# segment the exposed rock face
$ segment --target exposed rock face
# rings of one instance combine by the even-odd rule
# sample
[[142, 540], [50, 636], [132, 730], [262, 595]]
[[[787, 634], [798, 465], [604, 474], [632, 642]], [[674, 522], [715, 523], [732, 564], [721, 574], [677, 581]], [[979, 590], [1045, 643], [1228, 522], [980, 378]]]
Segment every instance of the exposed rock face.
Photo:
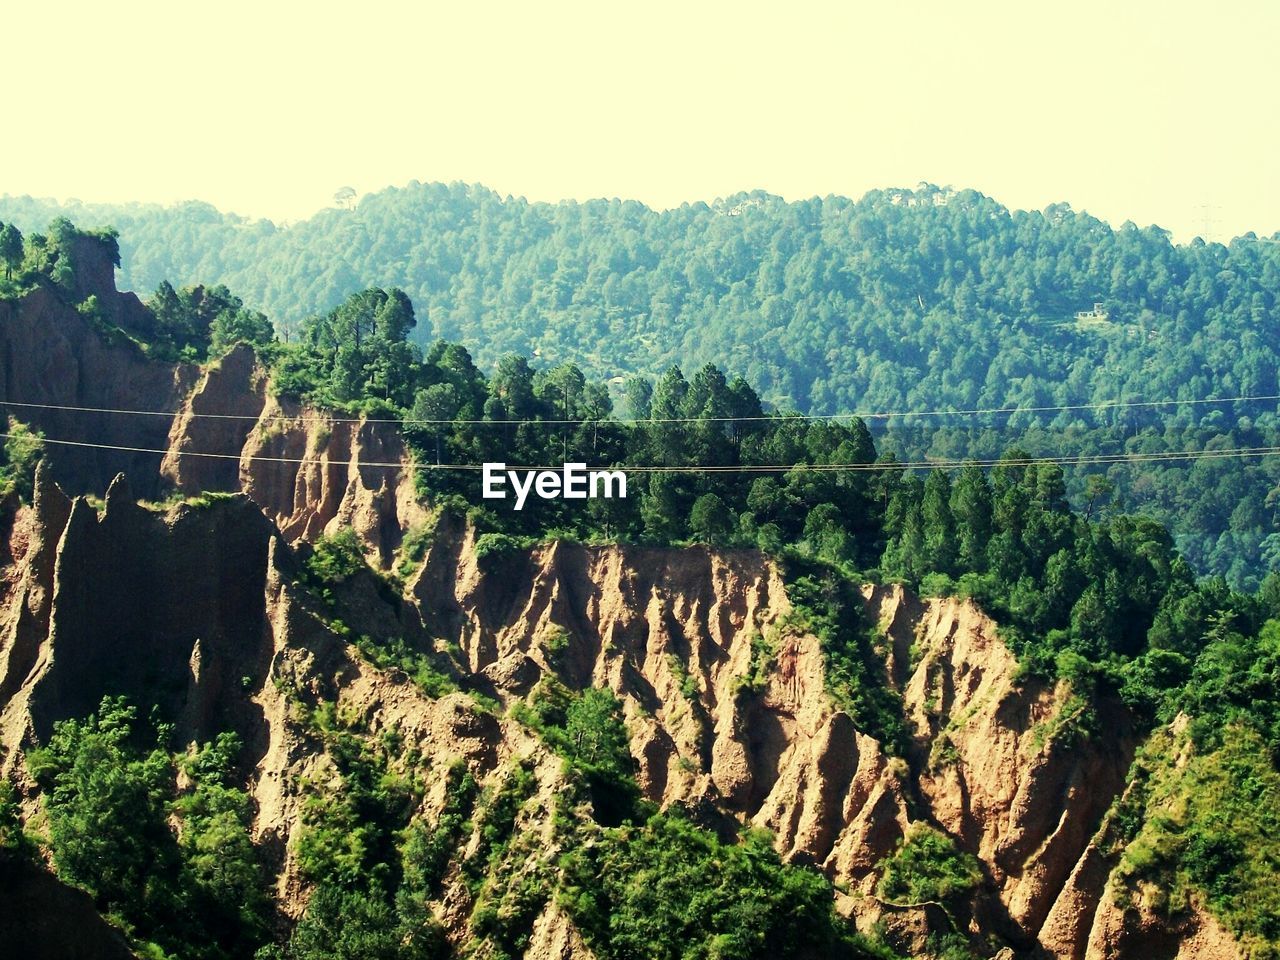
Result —
[[83, 497], [70, 502], [42, 476], [34, 509], [20, 511], [18, 522], [30, 530], [24, 574], [9, 597], [4, 623], [5, 649], [0, 655], [0, 689], [8, 692], [0, 717], [6, 746], [12, 751], [29, 737], [45, 738], [55, 720], [94, 711], [104, 693], [123, 693], [140, 702], [156, 702], [172, 716], [186, 718], [191, 734], [208, 736], [222, 728], [246, 729], [243, 700], [224, 691], [243, 676], [265, 675], [262, 643], [265, 627], [261, 591], [272, 527], [251, 502], [243, 498], [205, 510], [182, 506], [163, 516], [146, 510], [134, 501], [122, 476], [111, 485], [102, 515]]
[[[824, 695], [821, 645], [813, 635], [779, 636], [777, 661], [764, 690], [753, 693], [742, 688], [754, 667], [753, 641], [781, 631], [779, 622], [791, 609], [779, 571], [752, 551], [717, 553], [701, 549], [589, 547], [557, 543], [480, 568], [466, 537], [446, 536], [439, 540], [410, 589], [424, 611], [437, 614], [433, 626], [463, 649], [472, 669], [491, 681], [504, 697], [525, 694], [543, 674], [554, 673], [574, 685], [607, 685], [625, 702], [642, 789], [662, 803], [706, 804], [777, 833], [779, 849], [792, 859], [820, 866], [840, 882], [863, 880], [899, 838], [908, 821], [902, 785], [878, 742], [863, 734]], [[553, 652], [552, 637], [568, 637], [563, 653]]]
[[[788, 625], [791, 608], [779, 570], [754, 552], [555, 544], [476, 562], [470, 531], [446, 517], [402, 601], [353, 581], [342, 598], [368, 631], [429, 646], [432, 638], [461, 647], [461, 681], [510, 703], [550, 674], [573, 686], [605, 685], [622, 698], [644, 793], [661, 804], [683, 804], [727, 828], [742, 822], [771, 829], [783, 857], [822, 869], [843, 889], [838, 905], [867, 929], [878, 923], [904, 950], [915, 951], [952, 923], [938, 907], [898, 907], [875, 899], [876, 868], [914, 820], [930, 820], [981, 859], [988, 879], [967, 922], [1022, 952], [1043, 949], [1058, 957], [1137, 956], [1163, 936], [1173, 956], [1230, 956], [1231, 939], [1205, 915], [1177, 926], [1117, 908], [1104, 892], [1111, 868], [1089, 842], [1122, 784], [1134, 743], [1119, 707], [1105, 721], [1114, 735], [1104, 744], [1069, 737], [1070, 691], [1022, 681], [992, 622], [967, 602], [915, 599], [899, 588], [866, 588], [867, 611], [883, 631], [888, 671], [916, 733], [909, 757], [893, 760], [824, 693], [822, 643]], [[249, 746], [257, 837], [274, 858], [281, 907], [296, 917], [308, 893], [295, 861], [304, 782], [324, 782], [333, 766], [325, 745], [299, 717], [298, 706], [330, 701], [374, 735], [393, 730], [407, 749], [433, 760], [420, 816], [435, 817], [446, 801], [443, 771], [457, 758], [483, 783], [499, 782], [517, 760], [533, 769], [540, 798], [526, 806], [518, 830], [545, 833], [563, 775], [559, 761], [520, 723], [481, 710], [462, 692], [432, 699], [399, 671], [376, 669], [335, 635], [299, 578], [288, 541], [251, 501], [241, 496], [159, 512], [135, 504], [122, 477], [111, 484], [101, 515], [83, 498], [70, 500], [41, 472], [33, 507], [6, 507], [8, 567], [1, 586], [0, 681], [5, 768], [22, 778], [21, 753], [62, 717], [86, 714], [109, 692], [159, 703], [190, 740], [235, 728]], [[569, 918], [548, 905], [532, 929], [531, 957], [589, 957]], [[471, 894], [454, 879], [440, 914], [453, 936], [464, 938]]]
[[[159, 499], [171, 492], [248, 492], [291, 542], [353, 525], [369, 545], [371, 558], [386, 565], [407, 530], [426, 518], [414, 494], [411, 459], [394, 423], [354, 422], [271, 395], [267, 373], [249, 346], [240, 346], [204, 369], [192, 364], [154, 362], [123, 334], [108, 342], [85, 318], [50, 290], [38, 289], [16, 303], [0, 300], [0, 399], [35, 406], [7, 407], [4, 411], [41, 430], [51, 440], [96, 445], [83, 447], [53, 443], [46, 448], [52, 477], [69, 492], [103, 494], [115, 475], [126, 472], [138, 497]], [[112, 315], [127, 319], [146, 312], [133, 294], [116, 294], [108, 276], [99, 277], [93, 293]]]
[[9, 613], [4, 626], [3, 641], [0, 645], [0, 706], [7, 704], [35, 666], [49, 628], [54, 588], [54, 575], [57, 547], [70, 515], [71, 502], [49, 478], [48, 470], [42, 464], [35, 473], [33, 509], [18, 510], [16, 498], [9, 504], [3, 587], [5, 606]]
[[427, 512], [416, 497], [410, 455], [396, 427], [388, 423], [335, 419], [318, 410], [271, 397], [260, 407], [259, 420], [239, 449], [239, 485], [277, 524], [290, 543], [351, 527], [372, 550], [374, 561], [386, 567], [406, 531], [426, 520]]
[[[990, 917], [1012, 941], [1032, 943], [1056, 899], [1081, 859], [1112, 800], [1122, 791], [1137, 744], [1126, 715], [1120, 705], [1103, 703], [1100, 725], [1109, 732], [1108, 744], [1078, 743], [1069, 735], [1074, 705], [1065, 683], [1050, 689], [1035, 681], [1018, 681], [1016, 660], [996, 635], [995, 624], [968, 603], [950, 599], [923, 603], [907, 596], [901, 588], [867, 589], [868, 605], [888, 640], [890, 669], [903, 678], [904, 706], [916, 733], [912, 759], [920, 792], [935, 821], [984, 862], [1009, 917]], [[913, 667], [908, 661], [913, 648], [919, 660]]]
[[[481, 781], [498, 777], [518, 758], [533, 765], [548, 812], [562, 780], [561, 763], [527, 730], [479, 709], [462, 693], [431, 699], [399, 672], [374, 669], [332, 632], [315, 598], [299, 586], [296, 559], [277, 529], [249, 499], [239, 495], [204, 506], [178, 505], [162, 512], [137, 505], [123, 476], [112, 483], [101, 514], [84, 498], [69, 499], [41, 472], [33, 507], [6, 505], [4, 548], [12, 559], [0, 588], [0, 688], [6, 692], [0, 707], [1, 774], [15, 778], [27, 793], [26, 809], [33, 813], [34, 785], [25, 777], [24, 750], [45, 739], [56, 721], [93, 712], [104, 695], [125, 694], [140, 703], [155, 703], [176, 725], [181, 741], [206, 741], [225, 729], [235, 730], [247, 744], [249, 789], [256, 805], [255, 835], [275, 865], [281, 909], [296, 918], [305, 905], [308, 889], [299, 875], [295, 850], [306, 781], [324, 783], [334, 769], [327, 748], [302, 716], [321, 702], [333, 703], [377, 734], [395, 728], [407, 748], [431, 759], [432, 779], [420, 815], [435, 817], [446, 800], [443, 775], [455, 758], [468, 765]], [[390, 603], [357, 583], [347, 589], [353, 604], [383, 604], [369, 611], [369, 622], [419, 641], [423, 637], [412, 605]], [[550, 917], [540, 928], [543, 941], [560, 956], [588, 956], [566, 917]], [[468, 911], [462, 911], [456, 935], [464, 934]], [[466, 903], [465, 883], [455, 883]]]
[[[572, 687], [607, 686], [622, 699], [643, 793], [663, 805], [681, 804], [726, 833], [745, 823], [770, 829], [784, 858], [820, 869], [839, 885], [838, 907], [865, 929], [884, 929], [902, 952], [921, 955], [931, 934], [951, 931], [952, 919], [937, 905], [896, 906], [875, 899], [877, 868], [914, 821], [927, 820], [981, 860], [986, 881], [960, 923], [1026, 957], [1236, 957], [1233, 940], [1204, 912], [1172, 923], [1112, 895], [1113, 865], [1092, 841], [1111, 801], [1122, 791], [1137, 741], [1119, 704], [1101, 705], [1105, 742], [1074, 735], [1072, 691], [1025, 680], [990, 620], [968, 602], [916, 599], [899, 588], [866, 587], [866, 613], [882, 635], [887, 683], [899, 692], [913, 738], [906, 758], [895, 758], [827, 697], [822, 642], [792, 625], [785, 582], [776, 567], [756, 552], [554, 544], [477, 561], [472, 530], [452, 516], [431, 517], [415, 497], [410, 457], [393, 424], [345, 421], [272, 394], [266, 373], [248, 348], [237, 348], [209, 369], [147, 361], [131, 343], [106, 344], [74, 309], [42, 290], [16, 304], [0, 303], [0, 397], [48, 405], [19, 414], [52, 437], [160, 451], [148, 454], [52, 446], [30, 506], [0, 503], [0, 771], [23, 782], [30, 813], [35, 785], [24, 781], [23, 752], [62, 718], [87, 714], [108, 692], [159, 705], [189, 741], [234, 728], [248, 745], [247, 781], [256, 805], [255, 835], [271, 856], [282, 910], [296, 918], [309, 893], [295, 858], [305, 786], [333, 778], [334, 758], [301, 714], [325, 702], [430, 761], [418, 816], [434, 819], [445, 805], [449, 764], [458, 760], [486, 787], [503, 782], [516, 762], [533, 771], [537, 790], [516, 821], [532, 866], [550, 845], [550, 813], [564, 784], [562, 765], [527, 728], [460, 692], [433, 699], [400, 671], [375, 668], [335, 634], [317, 598], [300, 585], [293, 545], [348, 526], [359, 532], [374, 563], [390, 567], [406, 531], [432, 519], [437, 525], [425, 559], [398, 599], [359, 579], [340, 591], [359, 631], [420, 649], [456, 644], [458, 684], [510, 705], [550, 675]], [[547, 903], [532, 922], [529, 958], [585, 958], [592, 955], [568, 915]], [[474, 896], [453, 870], [437, 911], [451, 937], [464, 940]], [[238, 494], [156, 510], [136, 503], [171, 490]], [[54, 409], [55, 405], [174, 411], [166, 416], [101, 415]], [[107, 493], [104, 510], [62, 491]]]
[[1090, 844], [1073, 868], [1072, 872], [1053, 904], [1040, 931], [1040, 942], [1056, 956], [1078, 960], [1085, 957], [1093, 923], [1109, 911], [1102, 903], [1111, 871], [1113, 866], [1094, 843]]
[[100, 917], [88, 895], [59, 881], [54, 875], [34, 864], [0, 859], [0, 888], [3, 892], [3, 903], [0, 907], [0, 943], [4, 943], [6, 955], [23, 957], [27, 960], [64, 960], [70, 956], [81, 960], [131, 960], [134, 956], [121, 933]]
[[[244, 448], [265, 405], [266, 377], [249, 345], [240, 344], [215, 363], [208, 365], [172, 420], [166, 444], [167, 452], [160, 466], [160, 473], [184, 492], [240, 490], [240, 464], [234, 452]], [[205, 457], [204, 453], [218, 453], [218, 457]]]
[[[916, 734], [908, 768], [891, 765], [880, 744], [863, 733], [823, 693], [823, 655], [817, 638], [789, 633], [779, 625], [791, 608], [780, 575], [756, 554], [555, 544], [479, 567], [463, 531], [444, 531], [410, 589], [441, 634], [462, 647], [472, 667], [508, 696], [525, 694], [543, 673], [553, 672], [575, 683], [609, 685], [627, 704], [642, 787], [663, 803], [710, 803], [740, 819], [772, 830], [785, 857], [819, 866], [838, 883], [871, 894], [879, 861], [892, 851], [912, 819], [926, 819], [943, 828], [985, 864], [991, 893], [980, 899], [974, 922], [1029, 950], [1064, 889], [1078, 902], [1060, 905], [1054, 924], [1077, 924], [1068, 944], [1085, 936], [1100, 890], [1080, 896], [1090, 839], [1124, 781], [1136, 744], [1122, 707], [1104, 704], [1102, 723], [1113, 734], [1106, 745], [1072, 740], [1070, 690], [1018, 679], [1017, 662], [997, 636], [995, 624], [970, 604], [952, 600], [918, 601], [899, 588], [867, 588], [868, 614], [885, 635], [888, 668]], [[764, 691], [743, 694], [742, 682], [752, 671], [752, 639], [771, 635], [778, 652]], [[547, 651], [549, 637], [571, 638], [558, 658]], [[847, 907], [882, 914], [881, 905]]]
[[1174, 923], [1124, 899], [1118, 904], [1115, 897], [1107, 896], [1099, 905], [1083, 954], [1086, 960], [1106, 960], [1113, 957], [1158, 957], [1173, 960], [1242, 960], [1244, 955], [1234, 938], [1211, 916], [1198, 907], [1188, 916]]
[[553, 904], [535, 920], [530, 943], [526, 951], [525, 957], [543, 960], [594, 960], [594, 956], [569, 918]]
[[[96, 444], [156, 450], [165, 450], [171, 421], [165, 416], [134, 416], [63, 409], [69, 407], [155, 411], [176, 410], [181, 399], [193, 387], [199, 373], [195, 366], [148, 361], [134, 343], [122, 337], [112, 342], [103, 339], [80, 314], [51, 291], [39, 288], [18, 302], [0, 301], [0, 399], [43, 407], [4, 407], [4, 413], [35, 425], [49, 437]], [[49, 452], [53, 476], [69, 491], [103, 493], [114, 476], [122, 471], [137, 479], [139, 496], [155, 497], [162, 487], [155, 454], [95, 448], [63, 446]], [[133, 297], [102, 291], [104, 303], [115, 297]]]

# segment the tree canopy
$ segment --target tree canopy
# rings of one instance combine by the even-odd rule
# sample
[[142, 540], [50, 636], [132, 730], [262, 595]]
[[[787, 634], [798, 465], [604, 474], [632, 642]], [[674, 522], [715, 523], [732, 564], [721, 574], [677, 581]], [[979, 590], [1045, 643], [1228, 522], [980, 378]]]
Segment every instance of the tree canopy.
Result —
[[[1280, 446], [1274, 400], [1139, 406], [1131, 402], [1276, 396], [1280, 359], [1280, 246], [1245, 237], [1225, 244], [1174, 244], [1161, 228], [1109, 225], [1060, 203], [1038, 211], [1011, 211], [976, 191], [921, 187], [872, 191], [857, 201], [832, 196], [789, 203], [759, 192], [657, 212], [635, 202], [528, 203], [472, 185], [416, 184], [363, 197], [355, 209], [330, 209], [288, 229], [220, 213], [204, 203], [173, 207], [56, 205], [25, 198], [0, 199], [0, 219], [27, 229], [25, 264], [49, 267], [58, 231], [32, 235], [53, 217], [118, 226], [123, 286], [153, 291], [167, 278], [176, 285], [223, 284], [272, 317], [291, 339], [325, 334], [354, 321], [330, 313], [365, 289], [404, 290], [418, 317], [398, 346], [397, 329], [374, 330], [376, 358], [361, 345], [338, 351], [333, 396], [350, 399], [364, 386], [370, 396], [404, 401], [403, 360], [440, 339], [468, 344], [476, 367], [490, 372], [509, 355], [532, 357], [539, 372], [573, 361], [590, 383], [644, 375], [610, 399], [647, 416], [645, 385], [675, 365], [694, 372], [710, 361], [747, 379], [767, 406], [803, 412], [985, 410], [1069, 405], [1073, 409], [867, 421], [883, 447], [910, 461], [933, 457], [994, 459], [1015, 442], [1034, 455], [1157, 454], [1208, 448]], [[1095, 473], [1111, 485], [1110, 501], [1161, 518], [1196, 568], [1251, 588], [1280, 563], [1276, 461], [1247, 459], [1101, 465]], [[491, 410], [521, 420], [533, 397], [502, 390]], [[1075, 503], [1099, 502], [1077, 470], [1066, 479]], [[444, 390], [432, 393], [421, 413], [446, 410], [457, 401]]]

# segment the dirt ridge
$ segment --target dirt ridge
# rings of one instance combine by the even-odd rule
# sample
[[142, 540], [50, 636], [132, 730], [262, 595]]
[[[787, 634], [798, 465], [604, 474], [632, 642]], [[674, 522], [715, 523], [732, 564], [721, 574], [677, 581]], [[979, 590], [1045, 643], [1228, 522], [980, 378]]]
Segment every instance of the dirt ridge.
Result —
[[[50, 289], [39, 288], [14, 301], [0, 301], [0, 399], [25, 404], [7, 411], [55, 440], [88, 447], [51, 443], [45, 448], [51, 477], [70, 493], [104, 495], [115, 475], [128, 474], [138, 496], [153, 500], [211, 491], [248, 493], [291, 542], [352, 526], [369, 546], [370, 559], [386, 567], [406, 532], [427, 518], [415, 495], [412, 459], [395, 423], [362, 420], [273, 395], [269, 372], [251, 347], [242, 344], [205, 366], [152, 360], [119, 328], [109, 335]], [[93, 292], [104, 309], [124, 322], [145, 309], [133, 294], [117, 292], [105, 276]]]
[[[328, 701], [374, 736], [390, 732], [430, 762], [418, 817], [436, 818], [445, 802], [445, 770], [459, 761], [486, 787], [501, 782], [516, 762], [532, 769], [537, 789], [516, 822], [520, 835], [545, 838], [564, 775], [561, 762], [504, 710], [550, 676], [571, 687], [606, 686], [621, 698], [643, 794], [662, 805], [682, 804], [727, 833], [744, 824], [769, 829], [783, 858], [820, 869], [838, 886], [838, 907], [865, 929], [883, 929], [899, 950], [919, 956], [929, 935], [959, 928], [979, 942], [990, 936], [1020, 956], [1144, 958], [1155, 943], [1169, 956], [1238, 956], [1231, 938], [1206, 914], [1165, 922], [1114, 896], [1113, 867], [1093, 841], [1110, 804], [1122, 792], [1138, 739], [1118, 702], [1097, 706], [1106, 741], [1076, 734], [1072, 689], [1024, 678], [993, 621], [967, 600], [918, 598], [899, 586], [865, 586], [865, 612], [883, 652], [885, 682], [898, 692], [912, 737], [906, 757], [893, 757], [826, 694], [824, 643], [797, 625], [781, 569], [758, 552], [555, 543], [477, 558], [474, 531], [458, 516], [431, 514], [415, 496], [411, 456], [393, 424], [347, 420], [274, 395], [266, 369], [242, 346], [208, 367], [151, 362], [128, 340], [107, 341], [82, 315], [43, 289], [16, 303], [0, 303], [0, 397], [47, 405], [25, 417], [51, 437], [164, 450], [165, 455], [51, 446], [29, 506], [11, 497], [0, 505], [0, 729], [0, 772], [22, 783], [26, 812], [35, 813], [37, 790], [24, 774], [23, 753], [61, 718], [87, 714], [107, 692], [157, 701], [190, 741], [234, 728], [248, 746], [247, 781], [256, 805], [255, 834], [271, 857], [282, 912], [296, 918], [310, 894], [295, 857], [306, 785], [333, 776], [333, 759], [305, 716]], [[418, 649], [456, 650], [457, 683], [500, 704], [495, 712], [464, 691], [432, 699], [400, 671], [372, 666], [330, 626], [329, 613], [299, 581], [299, 545], [350, 526], [361, 538], [375, 567], [395, 565], [406, 532], [435, 528], [399, 598], [364, 576], [341, 591], [362, 632], [404, 639]], [[876, 899], [877, 866], [918, 820], [943, 831], [982, 862], [984, 883], [962, 915]], [[569, 917], [549, 904], [536, 919], [528, 957], [586, 957], [590, 953]], [[472, 895], [457, 876], [449, 880], [437, 911], [451, 938], [465, 940]], [[173, 410], [170, 417], [88, 415], [54, 406]], [[170, 492], [234, 495], [146, 506]], [[112, 291], [109, 307], [123, 317], [137, 302]]]

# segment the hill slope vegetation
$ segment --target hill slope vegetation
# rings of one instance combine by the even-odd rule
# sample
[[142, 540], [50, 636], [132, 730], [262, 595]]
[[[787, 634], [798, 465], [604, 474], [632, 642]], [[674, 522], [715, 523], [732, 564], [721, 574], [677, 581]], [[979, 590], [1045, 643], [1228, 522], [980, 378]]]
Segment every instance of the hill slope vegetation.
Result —
[[[1060, 204], [1038, 212], [1010, 211], [978, 192], [922, 188], [872, 192], [857, 202], [836, 196], [791, 203], [758, 192], [659, 212], [633, 202], [527, 203], [473, 185], [415, 184], [366, 196], [354, 210], [329, 210], [287, 228], [225, 215], [202, 203], [175, 207], [58, 205], [22, 198], [0, 199], [0, 220], [37, 232], [56, 215], [118, 228], [125, 286], [147, 294], [163, 285], [224, 284], [289, 332], [369, 286], [403, 289], [417, 311], [411, 338], [424, 347], [439, 338], [471, 344], [479, 367], [489, 371], [506, 355], [532, 356], [543, 367], [572, 361], [592, 379], [662, 374], [674, 363], [691, 372], [710, 361], [752, 383], [767, 405], [813, 413], [1007, 408], [1277, 395], [1280, 246], [1243, 238], [1232, 243], [1175, 245], [1159, 228], [1112, 227]], [[996, 458], [1014, 442], [1036, 455], [1174, 451], [1280, 445], [1274, 401], [1162, 407], [1114, 407], [889, 421], [887, 447], [912, 460], [925, 456]], [[1251, 588], [1280, 563], [1280, 538], [1275, 538], [1277, 470], [1267, 463], [1247, 460], [1110, 466], [1105, 477], [1123, 509], [1147, 511], [1169, 525], [1194, 567]], [[1078, 471], [1070, 472], [1068, 489], [1078, 504], [1093, 502]], [[887, 424], [873, 418], [868, 425], [880, 437]]]

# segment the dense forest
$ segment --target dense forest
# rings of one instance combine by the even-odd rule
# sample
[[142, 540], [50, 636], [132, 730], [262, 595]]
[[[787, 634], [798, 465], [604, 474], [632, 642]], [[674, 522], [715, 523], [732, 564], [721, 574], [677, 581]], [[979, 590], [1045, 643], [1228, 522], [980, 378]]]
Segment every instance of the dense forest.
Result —
[[[499, 575], [506, 558], [547, 538], [757, 547], [777, 559], [787, 581], [795, 625], [821, 639], [827, 692], [858, 726], [901, 757], [907, 729], [856, 595], [863, 580], [904, 582], [924, 594], [972, 596], [997, 617], [1025, 677], [1067, 680], [1076, 706], [1056, 720], [1053, 737], [1104, 737], [1097, 705], [1119, 699], [1151, 742], [1099, 839], [1122, 849], [1127, 876], [1204, 900], [1234, 935], [1267, 945], [1280, 941], [1280, 908], [1268, 878], [1280, 862], [1274, 821], [1280, 751], [1280, 573], [1244, 593], [1220, 578], [1198, 578], [1160, 522], [1117, 510], [1110, 476], [1084, 476], [1085, 503], [1073, 511], [1063, 468], [1010, 446], [993, 469], [910, 470], [861, 417], [820, 420], [769, 412], [751, 382], [705, 362], [689, 378], [673, 363], [657, 377], [630, 376], [619, 393], [629, 418], [614, 418], [614, 394], [574, 364], [504, 354], [487, 376], [462, 344], [437, 338], [423, 351], [412, 297], [397, 288], [369, 287], [305, 318], [282, 343], [261, 314], [222, 287], [164, 284], [149, 300], [145, 329], [116, 330], [88, 297], [78, 304], [88, 320], [160, 358], [212, 359], [233, 342], [251, 342], [272, 370], [275, 390], [352, 414], [403, 420], [423, 493], [444, 511], [464, 513], [480, 533], [475, 548], [480, 566]], [[394, 745], [368, 738], [324, 704], [305, 715], [314, 735], [336, 757], [336, 782], [308, 797], [298, 855], [304, 877], [317, 888], [301, 921], [284, 936], [271, 912], [261, 856], [249, 838], [250, 803], [237, 772], [243, 745], [229, 735], [184, 751], [162, 718], [144, 719], [138, 705], [107, 698], [94, 715], [63, 721], [27, 762], [44, 795], [48, 832], [38, 839], [23, 830], [13, 791], [0, 792], [0, 858], [27, 858], [44, 842], [61, 876], [86, 889], [150, 957], [443, 957], [449, 952], [427, 907], [466, 824], [482, 823], [482, 840], [460, 866], [477, 896], [471, 923], [495, 957], [521, 955], [530, 907], [549, 895], [545, 876], [511, 888], [495, 883], [534, 781], [521, 767], [483, 794], [458, 769], [451, 804], [434, 824], [410, 820], [418, 785], [411, 770], [393, 766]], [[618, 702], [603, 690], [572, 691], [551, 685], [512, 708], [511, 715], [561, 756], [575, 788], [555, 826], [562, 853], [555, 895], [600, 957], [747, 957], [792, 951], [855, 957], [887, 955], [833, 915], [829, 883], [810, 870], [782, 864], [765, 838], [748, 834], [731, 843], [675, 812], [661, 814], [640, 799]], [[475, 465], [483, 459], [533, 464], [578, 460], [632, 470], [630, 497], [578, 505], [534, 499], [525, 511], [477, 506]], [[978, 867], [935, 830], [920, 828], [883, 865], [880, 895], [903, 901], [962, 899], [979, 881]], [[117, 238], [56, 221], [47, 234], [18, 234], [0, 293], [10, 297], [42, 285], [76, 301], [81, 244], [104, 244], [114, 258]], [[342, 584], [368, 577], [395, 593], [397, 573], [372, 571], [349, 532], [312, 545], [299, 586], [338, 617]], [[434, 655], [361, 636], [361, 655], [397, 667], [435, 697], [461, 681]], [[4, 461], [4, 482], [28, 497], [41, 439], [15, 428]], [[409, 536], [399, 559], [409, 570], [422, 561], [423, 540]], [[1190, 768], [1173, 763], [1178, 735], [1196, 747]], [[570, 815], [567, 804], [588, 799], [592, 816]]]
[[[1280, 287], [1280, 247], [1245, 238], [1231, 244], [1174, 245], [1165, 231], [1126, 224], [1118, 230], [1060, 204], [1039, 212], [1012, 211], [975, 192], [933, 189], [875, 191], [856, 202], [837, 197], [790, 203], [759, 192], [657, 213], [635, 202], [529, 203], [468, 185], [415, 184], [365, 197], [354, 210], [330, 210], [288, 228], [237, 218], [196, 203], [173, 208], [76, 206], [10, 198], [0, 201], [0, 219], [29, 232], [65, 215], [86, 226], [111, 224], [121, 232], [124, 287], [147, 292], [161, 284], [223, 283], [289, 330], [367, 285], [399, 287], [413, 300], [420, 319], [419, 344], [441, 337], [477, 345], [477, 360], [487, 368], [508, 352], [576, 362], [591, 375], [658, 373], [674, 362], [693, 369], [712, 359], [751, 380], [770, 403], [816, 413], [1095, 402], [1134, 397], [1163, 399], [1276, 393], [1277, 291]], [[1075, 319], [1099, 302], [1104, 313]]]
[[[406, 339], [415, 319], [404, 294], [374, 288], [354, 295], [332, 312], [305, 320], [295, 345], [276, 346], [276, 388], [314, 402], [406, 418], [404, 429], [421, 465], [418, 480], [425, 495], [465, 512], [482, 533], [477, 549], [486, 558], [550, 537], [755, 547], [789, 559], [793, 592], [812, 603], [814, 622], [839, 635], [850, 600], [834, 587], [833, 569], [852, 581], [898, 580], [931, 593], [971, 595], [1000, 616], [1029, 671], [1072, 675], [1079, 685], [1103, 683], [1123, 695], [1136, 712], [1153, 717], [1167, 692], [1185, 682], [1213, 627], [1251, 633], [1280, 608], [1280, 574], [1269, 575], [1257, 596], [1234, 592], [1222, 579], [1199, 580], [1159, 522], [1100, 509], [1105, 480], [1093, 475], [1094, 501], [1078, 514], [1069, 507], [1063, 470], [1014, 448], [992, 469], [906, 471], [892, 454], [879, 454], [867, 425], [858, 417], [841, 422], [766, 414], [753, 386], [707, 363], [690, 379], [674, 366], [655, 382], [633, 376], [624, 388], [634, 421], [612, 420], [609, 393], [569, 363], [536, 372], [524, 358], [508, 356], [487, 379], [461, 345], [438, 340], [422, 357]], [[629, 497], [576, 502], [530, 498], [522, 511], [477, 499], [478, 475], [465, 468], [487, 460], [523, 465], [583, 461], [631, 470]], [[853, 635], [839, 641], [848, 650], [845, 701], [856, 720], [890, 743], [897, 734]]]
[[[892, 451], [881, 453], [863, 418], [817, 419], [768, 412], [754, 386], [708, 362], [690, 379], [674, 364], [655, 381], [635, 374], [622, 385], [628, 420], [614, 418], [612, 394], [570, 361], [537, 369], [525, 356], [507, 355], [487, 378], [463, 345], [439, 339], [424, 353], [412, 338], [418, 322], [411, 299], [400, 289], [369, 288], [353, 294], [329, 312], [304, 318], [291, 342], [275, 339], [266, 320], [223, 288], [173, 287], [165, 281], [147, 304], [145, 330], [124, 331], [151, 354], [207, 359], [234, 342], [250, 342], [271, 366], [276, 391], [325, 407], [399, 422], [418, 462], [421, 494], [467, 515], [481, 535], [477, 550], [486, 558], [548, 538], [748, 546], [791, 559], [793, 590], [814, 598], [816, 616], [838, 631], [845, 599], [809, 567], [816, 562], [852, 580], [896, 580], [928, 591], [972, 596], [1008, 624], [1010, 641], [1032, 670], [1106, 682], [1140, 712], [1153, 715], [1165, 691], [1184, 682], [1212, 624], [1253, 632], [1267, 616], [1267, 603], [1280, 599], [1280, 572], [1267, 575], [1255, 597], [1236, 591], [1222, 578], [1199, 579], [1161, 523], [1107, 508], [1112, 482], [1098, 471], [1085, 476], [1086, 505], [1073, 514], [1062, 467], [1017, 446], [1003, 450], [993, 469], [911, 470]], [[631, 470], [629, 496], [584, 502], [530, 497], [523, 510], [479, 498], [477, 467], [485, 461], [529, 465], [582, 462]], [[29, 235], [8, 290], [48, 284], [65, 295], [77, 289], [74, 253], [82, 241], [107, 245], [116, 256], [114, 233], [84, 233], [62, 219], [45, 235]], [[845, 638], [850, 651], [847, 703], [855, 718], [890, 743], [896, 732], [857, 654], [857, 638]], [[12, 457], [28, 466], [33, 458], [28, 437]], [[109, 324], [80, 304], [95, 323]]]
[[[354, 209], [332, 209], [289, 227], [222, 214], [205, 204], [111, 207], [10, 198], [0, 199], [0, 220], [32, 234], [58, 215], [119, 229], [123, 286], [146, 292], [216, 283], [272, 318], [285, 338], [305, 337], [304, 322], [370, 285], [404, 290], [417, 314], [408, 337], [425, 349], [438, 337], [468, 344], [482, 370], [518, 354], [543, 371], [571, 361], [590, 378], [615, 381], [637, 373], [656, 379], [675, 363], [692, 372], [709, 361], [754, 384], [766, 408], [814, 413], [936, 411], [1276, 396], [1280, 245], [1248, 237], [1224, 244], [1174, 245], [1165, 231], [1126, 224], [1118, 230], [1061, 204], [1039, 212], [1010, 211], [980, 193], [933, 188], [875, 191], [857, 201], [834, 197], [790, 203], [758, 192], [659, 212], [634, 202], [530, 203], [467, 185], [413, 184], [365, 197]], [[1280, 445], [1275, 400], [1267, 400], [866, 420], [881, 447], [909, 461], [930, 457], [994, 459], [1014, 443], [1034, 455], [1154, 454], [1198, 449]], [[1258, 458], [1112, 465], [1105, 471], [1113, 502], [1166, 522], [1194, 568], [1251, 588], [1280, 563], [1275, 465]], [[1065, 480], [1074, 503], [1090, 502], [1082, 470], [1068, 469]], [[3, 243], [10, 265], [22, 261], [22, 238], [14, 229]]]

